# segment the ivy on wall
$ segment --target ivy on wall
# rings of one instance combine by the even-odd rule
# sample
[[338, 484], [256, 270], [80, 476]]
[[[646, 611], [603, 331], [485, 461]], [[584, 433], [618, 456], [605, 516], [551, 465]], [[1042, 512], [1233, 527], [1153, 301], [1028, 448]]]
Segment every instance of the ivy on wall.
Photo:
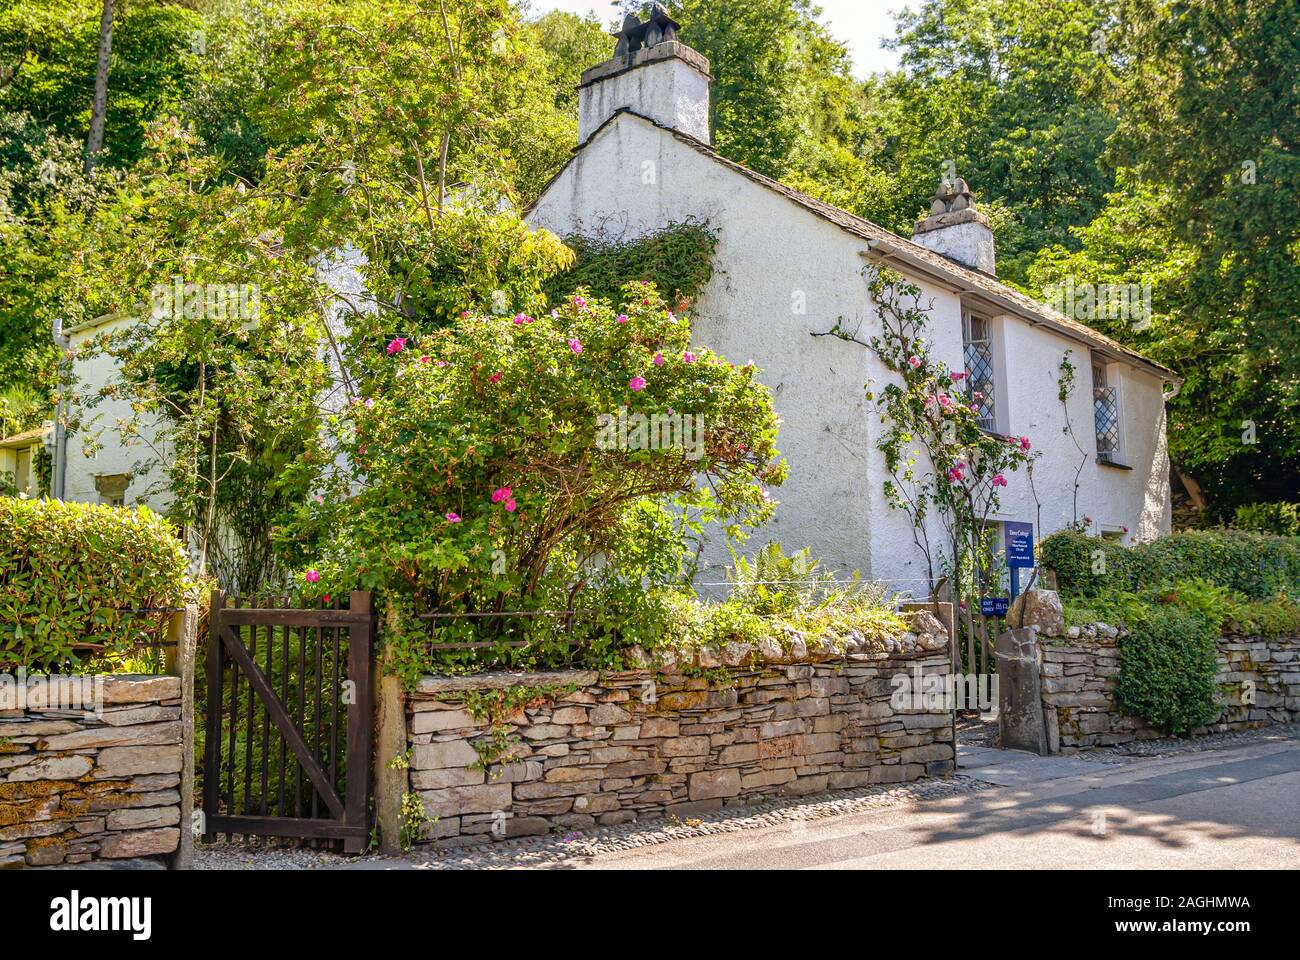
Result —
[[585, 288], [590, 296], [617, 301], [622, 285], [635, 281], [649, 281], [662, 293], [667, 303], [677, 310], [694, 299], [711, 278], [718, 237], [703, 223], [690, 219], [671, 223], [660, 230], [626, 243], [575, 236], [567, 237], [564, 242], [577, 254], [574, 267], [548, 279], [543, 286], [550, 302], [555, 303], [570, 296], [580, 288]]

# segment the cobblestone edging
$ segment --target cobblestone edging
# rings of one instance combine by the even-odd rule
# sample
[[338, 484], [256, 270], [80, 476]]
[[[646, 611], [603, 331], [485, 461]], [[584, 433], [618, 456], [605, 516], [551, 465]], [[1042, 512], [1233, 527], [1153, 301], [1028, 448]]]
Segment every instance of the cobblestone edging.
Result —
[[0, 868], [85, 863], [96, 859], [121, 860], [170, 854], [178, 848], [181, 798], [179, 790], [183, 758], [181, 680], [176, 676], [67, 677], [0, 683]]
[[[1164, 737], [1161, 732], [1120, 711], [1114, 698], [1119, 675], [1121, 632], [1103, 623], [1081, 628], [1070, 627], [1070, 637], [1040, 639], [1042, 696], [1049, 750], [1065, 752]], [[1201, 735], [1300, 722], [1300, 638], [1224, 637], [1219, 644], [1218, 696], [1224, 708], [1217, 722], [1192, 732]]]
[[[817, 663], [758, 662], [711, 668], [705, 676], [647, 670], [613, 674], [576, 671], [424, 678], [407, 703], [407, 736], [410, 749], [409, 785], [430, 819], [422, 838], [444, 842], [465, 837], [498, 840], [671, 816], [692, 818], [774, 795], [799, 796], [950, 773], [954, 762], [952, 715], [933, 706], [897, 712], [891, 704], [895, 676], [946, 676], [950, 670], [945, 653], [912, 637], [909, 652], [848, 655]], [[508, 716], [489, 720], [473, 707], [491, 689], [539, 692]]]
[[993, 788], [990, 784], [959, 775], [936, 779], [924, 779], [910, 784], [882, 785], [803, 798], [775, 798], [686, 820], [667, 818], [651, 823], [630, 823], [579, 831], [558, 831], [542, 836], [526, 836], [496, 842], [466, 837], [453, 846], [421, 845], [409, 854], [396, 858], [373, 855], [356, 858], [325, 851], [277, 846], [274, 841], [261, 843], [235, 842], [198, 845], [194, 858], [195, 869], [317, 869], [403, 866], [442, 870], [534, 868], [567, 865], [604, 853], [653, 846], [685, 838], [741, 832], [784, 825], [796, 832], [803, 824], [830, 817], [901, 807], [920, 801], [935, 800]]

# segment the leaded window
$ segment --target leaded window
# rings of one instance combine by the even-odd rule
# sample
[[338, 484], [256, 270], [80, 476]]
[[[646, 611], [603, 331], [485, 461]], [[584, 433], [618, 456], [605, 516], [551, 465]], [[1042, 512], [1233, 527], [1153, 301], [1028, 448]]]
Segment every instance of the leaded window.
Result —
[[1115, 388], [1108, 384], [1105, 364], [1095, 363], [1092, 366], [1094, 403], [1094, 413], [1098, 459], [1110, 462], [1117, 461], [1120, 450], [1120, 415], [1118, 394]]
[[994, 368], [992, 343], [987, 319], [964, 312], [963, 319], [964, 361], [966, 369], [966, 383], [967, 401], [975, 412], [981, 429], [996, 431], [996, 404], [994, 384]]

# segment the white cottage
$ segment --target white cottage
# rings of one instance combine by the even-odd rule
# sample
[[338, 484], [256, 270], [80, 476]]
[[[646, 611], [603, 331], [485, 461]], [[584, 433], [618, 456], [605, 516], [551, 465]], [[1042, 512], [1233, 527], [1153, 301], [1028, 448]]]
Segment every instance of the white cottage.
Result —
[[[1171, 528], [1164, 401], [1178, 383], [1172, 371], [997, 281], [992, 231], [961, 180], [936, 196], [932, 214], [916, 225], [910, 240], [787, 187], [718, 155], [710, 146], [708, 61], [695, 50], [671, 40], [623, 53], [584, 72], [579, 89], [579, 142], [572, 158], [527, 213], [530, 223], [557, 233], [628, 241], [690, 218], [704, 221], [719, 237], [712, 279], [692, 307], [694, 337], [736, 362], [755, 362], [773, 393], [781, 424], [778, 445], [791, 465], [774, 521], [757, 540], [778, 539], [788, 550], [807, 546], [831, 568], [889, 582], [896, 591], [928, 592], [926, 562], [914, 543], [909, 518], [886, 503], [884, 459], [876, 447], [881, 422], [863, 387], [891, 376], [869, 350], [833, 337], [813, 337], [841, 322], [869, 338], [874, 317], [862, 272], [865, 264], [883, 264], [918, 285], [932, 308], [929, 332], [936, 356], [984, 389], [986, 427], [995, 433], [1030, 437], [1043, 454], [1035, 469], [1043, 536], [1087, 516], [1094, 531], [1125, 541], [1151, 539]], [[997, 522], [1035, 522], [1040, 512], [1023, 473], [1010, 478]], [[1067, 415], [1087, 457], [1074, 498], [1075, 472], [1082, 458], [1058, 397], [1057, 375], [1066, 352], [1079, 372]], [[729, 558], [720, 542], [704, 554], [716, 575]]]
[[[925, 559], [914, 543], [909, 518], [886, 503], [879, 414], [865, 398], [866, 384], [882, 384], [890, 375], [868, 350], [832, 337], [814, 337], [841, 321], [849, 330], [863, 322], [862, 337], [872, 333], [863, 265], [883, 264], [914, 282], [933, 305], [929, 331], [935, 354], [953, 369], [968, 369], [987, 395], [984, 411], [989, 431], [1030, 437], [1042, 453], [1035, 472], [1041, 520], [1039, 538], [1084, 516], [1091, 518], [1096, 532], [1123, 540], [1152, 539], [1170, 528], [1169, 470], [1165, 438], [1164, 391], [1178, 387], [1169, 370], [998, 282], [992, 232], [961, 181], [936, 197], [933, 214], [916, 225], [911, 240], [811, 198], [720, 156], [709, 146], [709, 76], [707, 59], [674, 39], [621, 54], [584, 72], [580, 89], [579, 143], [570, 161], [527, 212], [531, 223], [559, 234], [630, 240], [689, 218], [705, 221], [718, 236], [713, 278], [691, 307], [694, 337], [735, 361], [756, 363], [771, 388], [782, 423], [778, 442], [791, 467], [774, 521], [756, 536], [756, 546], [775, 538], [788, 549], [807, 547], [829, 567], [843, 573], [858, 570], [898, 591], [924, 594], [929, 589]], [[167, 505], [158, 459], [147, 424], [136, 442], [123, 442], [111, 427], [128, 413], [124, 399], [107, 399], [93, 415], [82, 436], [57, 429], [52, 439], [54, 497], [108, 503]], [[1037, 522], [1039, 507], [1023, 474], [1012, 475], [997, 522]], [[1058, 366], [1068, 350], [1080, 379], [1068, 403], [1074, 438], [1063, 432], [1066, 419], [1057, 395]], [[87, 339], [130, 320], [109, 316], [55, 334], [75, 354]], [[114, 379], [106, 358], [80, 359], [75, 374], [92, 389]], [[730, 557], [720, 538], [707, 547], [704, 581], [719, 580]], [[356, 265], [347, 259], [326, 265], [327, 283], [355, 288]], [[1076, 440], [1087, 448], [1075, 505]], [[96, 449], [85, 442], [99, 432], [103, 446]]]

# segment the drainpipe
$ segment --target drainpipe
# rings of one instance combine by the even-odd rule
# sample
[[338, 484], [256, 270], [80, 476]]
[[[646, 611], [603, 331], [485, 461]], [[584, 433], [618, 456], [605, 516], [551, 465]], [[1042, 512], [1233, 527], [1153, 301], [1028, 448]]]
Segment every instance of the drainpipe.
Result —
[[[66, 480], [67, 436], [64, 423], [67, 406], [65, 391], [61, 390], [54, 425], [54, 460], [51, 481], [51, 496], [59, 501], [64, 499]], [[70, 339], [63, 334], [62, 318], [56, 316], [53, 322], [53, 340], [63, 354], [62, 362], [67, 360], [67, 355], [70, 348]]]

